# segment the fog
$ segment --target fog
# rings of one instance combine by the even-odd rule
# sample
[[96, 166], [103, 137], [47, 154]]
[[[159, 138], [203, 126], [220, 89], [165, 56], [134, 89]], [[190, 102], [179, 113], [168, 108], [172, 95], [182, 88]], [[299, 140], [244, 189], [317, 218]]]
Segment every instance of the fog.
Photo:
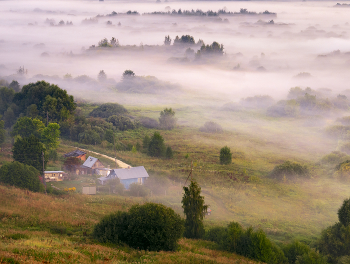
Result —
[[[349, 88], [347, 82], [349, 59], [349, 33], [350, 27], [346, 8], [334, 8], [335, 2], [226, 2], [211, 1], [144, 3], [107, 1], [0, 1], [0, 8], [0, 50], [0, 76], [9, 80], [16, 79], [23, 85], [41, 78], [55, 83], [55, 78], [51, 79], [46, 76], [57, 76], [62, 79], [65, 74], [71, 74], [73, 78], [83, 75], [96, 79], [100, 70], [104, 70], [108, 77], [119, 83], [123, 71], [130, 68], [139, 76], [154, 76], [161, 81], [181, 86], [182, 91], [190, 93], [195, 98], [207, 95], [221, 103], [239, 100], [244, 97], [262, 94], [270, 95], [276, 100], [285, 98], [289, 89], [294, 86], [309, 87], [313, 89], [329, 88], [336, 94]], [[210, 44], [214, 41], [224, 45], [224, 55], [217, 59], [209, 59], [201, 63], [191, 60], [187, 62], [169, 62], [169, 58], [185, 57], [184, 53], [185, 49], [164, 49], [164, 38], [167, 34], [174, 40], [176, 36], [189, 35], [193, 36], [196, 42], [201, 38], [205, 44]], [[218, 17], [155, 15], [143, 14], [157, 11], [201, 9], [203, 11], [224, 9], [231, 12], [239, 12], [241, 8], [260, 13], [266, 10], [276, 13], [276, 17], [253, 15], [222, 15]], [[68, 83], [56, 78], [57, 83], [74, 95], [97, 101], [106, 101], [105, 96], [95, 97], [96, 91], [112, 92], [107, 85], [81, 85], [77, 83]], [[110, 39], [117, 38], [121, 46], [136, 45], [137, 49], [128, 48], [98, 51], [87, 50], [93, 45], [97, 46], [99, 41], [104, 38]], [[27, 71], [24, 77], [12, 76], [23, 65]], [[99, 15], [95, 23], [82, 23], [84, 19], [94, 18]], [[306, 78], [295, 78], [302, 71], [311, 74]], [[118, 101], [119, 96], [113, 92], [107, 98]], [[62, 20], [72, 22], [73, 25], [57, 25]], [[141, 15], [125, 15], [128, 10], [136, 11]], [[119, 14], [113, 16], [106, 16], [114, 11]], [[339, 49], [340, 54], [328, 55]], [[35, 77], [38, 73], [47, 77]], [[139, 49], [140, 45], [144, 45], [144, 50]], [[200, 46], [194, 48], [195, 53]], [[268, 23], [272, 18], [274, 23]], [[107, 25], [107, 20], [113, 24]]]

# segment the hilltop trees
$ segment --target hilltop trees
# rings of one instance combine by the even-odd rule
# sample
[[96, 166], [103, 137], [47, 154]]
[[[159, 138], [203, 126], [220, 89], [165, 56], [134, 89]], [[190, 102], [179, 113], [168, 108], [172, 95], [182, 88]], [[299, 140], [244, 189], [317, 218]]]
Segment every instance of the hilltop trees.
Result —
[[131, 70], [125, 70], [122, 76], [124, 80], [125, 79], [129, 79], [133, 77], [135, 77], [135, 73]]
[[175, 117], [175, 112], [171, 109], [173, 108], [165, 108], [162, 112], [161, 110], [159, 121], [160, 127], [163, 129], [170, 130], [174, 128], [175, 128], [177, 120]]
[[68, 95], [67, 91], [63, 90], [56, 85], [53, 85], [44, 81], [37, 81], [39, 82], [29, 84], [24, 86], [20, 92], [15, 94], [13, 98], [13, 102], [18, 108], [18, 112], [17, 116], [21, 113], [26, 113], [28, 108], [35, 104], [38, 111], [38, 115], [44, 118], [49, 117], [50, 121], [56, 122], [65, 120], [66, 119], [73, 115], [73, 113], [76, 107], [73, 96]]
[[34, 118], [34, 119], [27, 117], [20, 117], [17, 121], [13, 128], [12, 135], [15, 136], [19, 136], [23, 138], [28, 137], [31, 135], [33, 135], [38, 138], [40, 138], [45, 126], [41, 120]]
[[204, 197], [199, 194], [201, 194], [201, 190], [200, 186], [196, 182], [192, 180], [189, 187], [183, 187], [184, 191], [185, 191], [184, 195], [182, 199], [182, 206], [184, 210], [184, 213], [186, 217], [185, 222], [185, 229], [184, 236], [188, 238], [194, 238], [198, 239], [203, 237], [205, 232], [203, 224], [203, 218], [208, 206], [204, 204]]

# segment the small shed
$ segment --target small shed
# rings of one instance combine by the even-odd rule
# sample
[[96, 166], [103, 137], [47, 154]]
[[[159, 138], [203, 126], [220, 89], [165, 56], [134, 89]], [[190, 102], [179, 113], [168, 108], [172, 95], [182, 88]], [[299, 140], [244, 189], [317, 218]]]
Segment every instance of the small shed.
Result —
[[125, 189], [129, 189], [131, 183], [137, 183], [141, 185], [144, 184], [146, 178], [150, 177], [149, 176], [144, 166], [140, 166], [138, 167], [132, 167], [125, 169], [117, 169], [111, 170], [110, 174], [106, 177], [103, 177], [99, 178], [99, 180], [100, 184], [104, 185], [109, 179], [118, 178], [119, 178], [120, 182], [124, 185]]
[[90, 195], [95, 195], [96, 193], [96, 186], [85, 186], [84, 188], [83, 186], [82, 192], [83, 194]]
[[68, 179], [67, 173], [66, 173], [63, 171], [46, 171], [44, 172], [45, 176], [45, 180], [46, 182], [53, 181], [63, 181], [64, 179]]

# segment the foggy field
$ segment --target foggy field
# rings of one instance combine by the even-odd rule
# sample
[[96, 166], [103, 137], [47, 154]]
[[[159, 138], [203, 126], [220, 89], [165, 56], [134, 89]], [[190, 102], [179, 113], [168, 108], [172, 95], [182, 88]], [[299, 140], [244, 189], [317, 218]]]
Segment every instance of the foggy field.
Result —
[[[206, 232], [234, 221], [247, 228], [261, 229], [281, 250], [297, 239], [329, 258], [327, 263], [340, 264], [350, 263], [350, 255], [329, 256], [321, 250], [320, 241], [324, 229], [338, 222], [338, 209], [350, 193], [350, 26], [349, 5], [332, 1], [160, 1], [45, 1], [0, 1], [0, 170], [15, 160], [14, 144], [26, 138], [16, 126], [22, 117], [36, 125], [37, 140], [45, 140], [44, 130], [53, 123], [58, 126], [57, 146], [40, 151], [40, 167], [42, 156], [48, 161], [46, 170], [61, 170], [67, 161], [62, 154], [80, 148], [116, 158], [134, 167], [144, 165], [150, 176], [142, 188], [144, 195], [115, 187], [100, 185], [97, 175], [74, 175], [70, 180], [48, 183], [57, 188], [48, 195], [23, 190], [0, 183], [0, 264], [3, 256], [32, 263], [47, 261], [51, 263], [130, 263], [142, 262], [169, 263], [256, 263], [251, 260], [223, 250], [216, 241], [180, 239], [178, 252], [171, 253], [136, 250], [124, 245], [96, 244], [92, 237], [94, 226], [105, 216], [114, 211], [127, 211], [132, 205], [152, 202], [164, 204], [183, 217], [183, 187], [190, 172], [201, 187], [205, 202], [212, 211], [203, 221]], [[158, 132], [164, 140], [159, 156], [151, 154], [150, 141]], [[100, 187], [96, 196], [81, 196], [83, 185]], [[221, 151], [226, 145], [232, 154], [227, 165], [221, 161]], [[113, 160], [97, 155], [105, 167], [116, 168]], [[167, 112], [173, 123], [160, 122]], [[350, 251], [350, 227], [348, 227], [347, 245]], [[19, 243], [12, 236], [19, 232]], [[64, 190], [75, 187], [76, 193]], [[23, 130], [32, 129], [27, 123]]]

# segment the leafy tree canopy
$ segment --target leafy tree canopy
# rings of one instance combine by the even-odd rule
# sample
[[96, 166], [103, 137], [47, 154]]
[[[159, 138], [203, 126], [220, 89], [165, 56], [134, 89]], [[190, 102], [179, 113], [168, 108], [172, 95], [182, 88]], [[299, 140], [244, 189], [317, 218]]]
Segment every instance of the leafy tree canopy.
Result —
[[13, 137], [18, 135], [22, 137], [23, 138], [31, 136], [29, 135], [33, 135], [36, 137], [40, 139], [45, 126], [42, 121], [38, 119], [34, 119], [27, 117], [20, 117], [15, 124], [12, 133]]
[[42, 133], [41, 136], [41, 140], [47, 150], [54, 149], [56, 149], [58, 146], [60, 142], [59, 140], [60, 134], [60, 128], [59, 124], [55, 123], [49, 123], [47, 127], [44, 128]]
[[[27, 138], [19, 139], [14, 143], [13, 148], [13, 156], [14, 160], [19, 162], [22, 163], [32, 166], [38, 170], [38, 171], [43, 172], [43, 169], [42, 154], [45, 150], [44, 146], [43, 145], [39, 140], [38, 138], [33, 135], [32, 135]], [[45, 158], [45, 168], [47, 163], [48, 158]]]
[[73, 96], [69, 96], [66, 90], [63, 90], [56, 85], [51, 84], [44, 81], [37, 81], [39, 82], [29, 84], [24, 86], [20, 92], [15, 94], [13, 101], [19, 108], [19, 113], [25, 113], [28, 107], [32, 105], [36, 105], [38, 112], [41, 117], [46, 118], [48, 112], [49, 118], [52, 121], [59, 121], [67, 119], [72, 114], [76, 107]]

